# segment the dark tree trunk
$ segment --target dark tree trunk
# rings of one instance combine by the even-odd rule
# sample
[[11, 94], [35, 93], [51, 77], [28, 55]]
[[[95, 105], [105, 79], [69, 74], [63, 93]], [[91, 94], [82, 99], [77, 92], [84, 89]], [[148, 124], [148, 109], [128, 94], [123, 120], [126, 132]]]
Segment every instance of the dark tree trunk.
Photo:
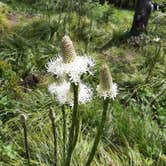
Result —
[[99, 2], [102, 6], [105, 2], [105, 0], [99, 0]]
[[146, 32], [146, 29], [148, 22], [151, 12], [153, 4], [152, 4], [151, 0], [138, 0], [136, 5], [134, 18], [133, 20], [133, 24], [131, 30], [131, 34], [133, 35], [137, 35], [143, 32]]

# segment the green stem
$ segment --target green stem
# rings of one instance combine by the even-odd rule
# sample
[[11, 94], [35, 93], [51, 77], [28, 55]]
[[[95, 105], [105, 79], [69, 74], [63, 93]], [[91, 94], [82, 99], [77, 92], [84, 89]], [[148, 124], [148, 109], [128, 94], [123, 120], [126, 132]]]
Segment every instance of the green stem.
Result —
[[54, 139], [54, 158], [55, 156], [54, 161], [54, 166], [57, 166], [57, 134], [55, 120], [54, 114], [52, 109], [49, 110], [49, 115], [51, 122], [52, 126], [52, 130]]
[[73, 141], [76, 134], [75, 131], [77, 131], [77, 127], [75, 127], [79, 125], [77, 125], [78, 123], [77, 119], [78, 101], [78, 85], [73, 84], [74, 98], [74, 104], [72, 118], [72, 123], [70, 128], [69, 139], [68, 145], [67, 160], [66, 158], [65, 166], [70, 166], [71, 158], [72, 154], [76, 144], [76, 142], [74, 146], [73, 145]]
[[62, 162], [64, 166], [65, 163], [66, 155], [66, 116], [65, 111], [65, 107], [63, 104], [62, 108], [62, 112], [63, 124], [63, 147], [62, 145], [63, 151], [63, 158], [62, 156], [63, 160]]
[[20, 117], [23, 129], [24, 141], [25, 153], [25, 157], [27, 160], [27, 165], [30, 166], [30, 158], [29, 147], [28, 143], [27, 132], [26, 119], [24, 115], [20, 115], [22, 116]]
[[78, 110], [77, 112], [76, 123], [75, 130], [75, 134], [73, 138], [73, 151], [75, 147], [77, 142], [79, 133], [80, 121], [80, 114]]
[[103, 109], [101, 122], [98, 128], [97, 133], [95, 138], [94, 143], [91, 150], [90, 154], [87, 161], [86, 166], [90, 166], [91, 163], [94, 157], [95, 153], [97, 149], [97, 147], [100, 141], [103, 131], [104, 126], [105, 124], [107, 112], [108, 108], [109, 100], [107, 99], [103, 101]]

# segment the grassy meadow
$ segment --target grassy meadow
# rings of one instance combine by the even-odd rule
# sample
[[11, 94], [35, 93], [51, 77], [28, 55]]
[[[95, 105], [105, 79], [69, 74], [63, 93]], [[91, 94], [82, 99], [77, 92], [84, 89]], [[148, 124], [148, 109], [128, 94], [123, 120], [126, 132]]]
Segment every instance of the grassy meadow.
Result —
[[[78, 140], [71, 162], [71, 166], [84, 166], [93, 143], [97, 127], [100, 123], [102, 110], [102, 100], [97, 96], [96, 88], [99, 83], [99, 75], [102, 64], [105, 63], [109, 66], [113, 80], [118, 86], [118, 94], [114, 101], [110, 102], [109, 108], [102, 138], [99, 145], [91, 166], [166, 166], [166, 13], [159, 10], [152, 13], [149, 22], [148, 29], [148, 33], [133, 38], [129, 34], [133, 19], [134, 11], [130, 9], [118, 8], [109, 4], [100, 5], [99, 3], [90, 0], [73, 2], [69, 1], [64, 2], [60, 1], [44, 0], [1, 0], [0, 3], [0, 166], [23, 166], [27, 165], [23, 140], [23, 130], [19, 115], [24, 114], [28, 117], [26, 122], [28, 134], [28, 140], [30, 155], [30, 162], [32, 166], [49, 166], [53, 165], [54, 159], [54, 141], [51, 124], [49, 117], [49, 112], [50, 108], [54, 110], [57, 129], [58, 160], [57, 165], [62, 165], [62, 136], [63, 134], [62, 109], [56, 101], [54, 97], [48, 92], [48, 85], [54, 82], [55, 78], [47, 72], [46, 65], [49, 60], [58, 54], [63, 55], [61, 41], [63, 36], [66, 34], [70, 36], [73, 42], [78, 55], [89, 55], [95, 62], [95, 66], [93, 70], [93, 76], [86, 75], [81, 79], [92, 88], [94, 92], [93, 100], [86, 104], [79, 105], [80, 117], [81, 117]], [[65, 105], [66, 111], [66, 115], [67, 131], [70, 127], [71, 119], [71, 108]], [[164, 0], [162, 0], [157, 3], [164, 3]]]

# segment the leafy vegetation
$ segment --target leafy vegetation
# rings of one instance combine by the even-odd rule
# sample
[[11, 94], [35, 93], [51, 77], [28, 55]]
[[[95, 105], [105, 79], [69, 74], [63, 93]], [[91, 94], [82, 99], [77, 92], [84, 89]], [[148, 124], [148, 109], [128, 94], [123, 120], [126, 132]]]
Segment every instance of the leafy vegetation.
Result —
[[[9, 0], [0, 2], [0, 115], [0, 165], [5, 166], [15, 166], [26, 165], [25, 155], [23, 141], [23, 133], [20, 121], [20, 114], [24, 113], [28, 116], [27, 123], [31, 161], [32, 165], [53, 165], [54, 154], [53, 149], [53, 138], [51, 128], [51, 123], [48, 115], [50, 107], [55, 110], [56, 116], [55, 120], [58, 132], [58, 141], [59, 151], [58, 156], [60, 163], [62, 158], [62, 152], [60, 151], [62, 144], [60, 137], [62, 134], [62, 113], [61, 109], [47, 90], [48, 84], [55, 80], [46, 71], [45, 65], [49, 59], [61, 52], [61, 38], [66, 34], [70, 35], [79, 54], [88, 54], [94, 59], [96, 63], [93, 77], [85, 76], [83, 79], [90, 84], [94, 90], [99, 82], [98, 74], [102, 64], [106, 62], [109, 66], [112, 74], [113, 79], [118, 85], [119, 92], [118, 96], [110, 107], [103, 136], [94, 159], [92, 165], [96, 166], [107, 165], [127, 166], [131, 165], [136, 166], [162, 166], [166, 165], [166, 133], [165, 129], [166, 119], [166, 56], [166, 13], [159, 11], [152, 13], [148, 28], [148, 34], [143, 34], [137, 37], [131, 37], [129, 33], [131, 26], [134, 12], [130, 10], [117, 8], [112, 5], [108, 4], [101, 5], [97, 2], [93, 2], [89, 0], [76, 2], [69, 1], [67, 2], [46, 0], [48, 1], [37, 0], [33, 3], [27, 0]], [[96, 128], [99, 124], [101, 117], [101, 100], [95, 96], [91, 103], [80, 106], [81, 116], [81, 132], [78, 139], [78, 143], [73, 153], [72, 164], [77, 166], [85, 165], [87, 157], [93, 143]], [[68, 129], [71, 118], [71, 111], [68, 107], [67, 112], [67, 127]], [[28, 79], [30, 75], [35, 75], [39, 81], [38, 83]], [[160, 3], [165, 2], [161, 0]]]

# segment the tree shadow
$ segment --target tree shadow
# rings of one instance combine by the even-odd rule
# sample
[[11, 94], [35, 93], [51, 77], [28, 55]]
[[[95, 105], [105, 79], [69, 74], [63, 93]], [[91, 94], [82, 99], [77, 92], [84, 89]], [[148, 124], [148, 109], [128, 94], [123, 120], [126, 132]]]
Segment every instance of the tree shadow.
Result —
[[119, 46], [126, 43], [128, 39], [132, 36], [130, 32], [129, 31], [125, 32], [122, 33], [122, 32], [117, 31], [113, 33], [113, 38], [112, 36], [111, 40], [107, 41], [103, 46], [99, 48], [99, 51], [103, 51], [113, 46]]

